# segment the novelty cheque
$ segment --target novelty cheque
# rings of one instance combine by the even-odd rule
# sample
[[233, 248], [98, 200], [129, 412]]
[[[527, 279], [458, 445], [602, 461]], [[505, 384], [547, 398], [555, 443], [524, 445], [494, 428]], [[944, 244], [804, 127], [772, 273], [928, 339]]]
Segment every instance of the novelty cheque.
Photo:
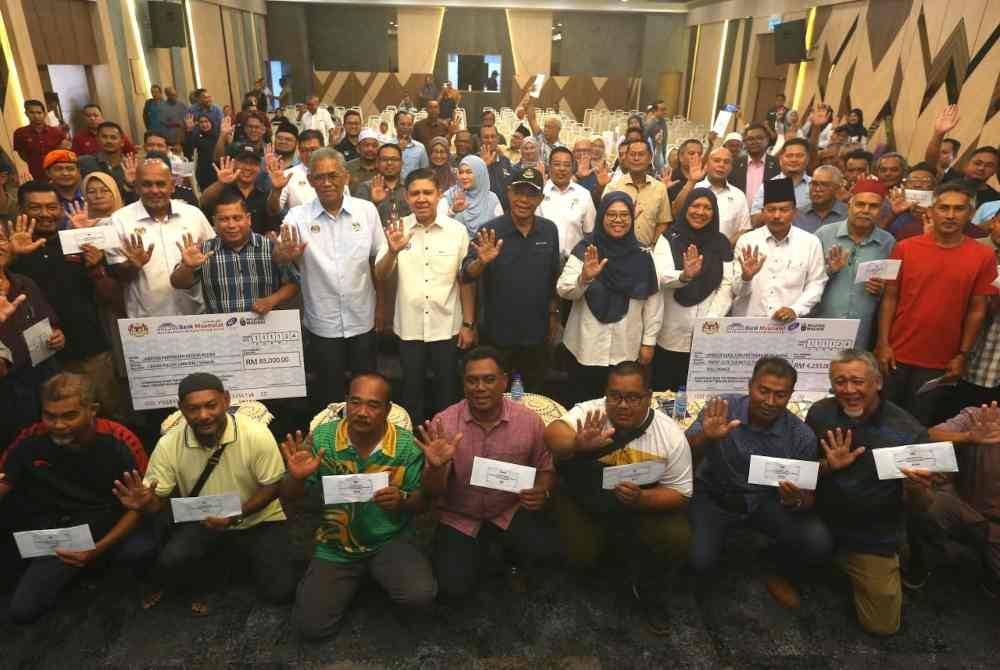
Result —
[[207, 372], [217, 375], [230, 393], [233, 402], [274, 398], [304, 397], [306, 392], [299, 310], [277, 310], [263, 317], [251, 312], [144, 318], [119, 320], [120, 334], [133, 403], [137, 410], [176, 406], [178, 384], [186, 375], [196, 372]]
[[727, 393], [745, 394], [756, 361], [765, 356], [780, 356], [786, 358], [798, 372], [794, 398], [815, 400], [829, 395], [829, 363], [841, 351], [854, 346], [859, 319], [801, 319], [785, 324], [766, 318], [727, 317], [695, 319], [690, 364], [686, 390], [689, 397], [704, 398]]

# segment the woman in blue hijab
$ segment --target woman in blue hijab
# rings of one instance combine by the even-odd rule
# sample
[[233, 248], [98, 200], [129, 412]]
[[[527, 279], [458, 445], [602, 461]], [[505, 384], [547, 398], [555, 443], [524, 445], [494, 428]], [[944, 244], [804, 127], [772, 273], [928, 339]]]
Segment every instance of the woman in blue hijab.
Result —
[[479, 156], [469, 155], [462, 158], [458, 167], [457, 184], [446, 191], [438, 206], [438, 214], [452, 218], [464, 224], [468, 231], [470, 238], [474, 237], [483, 224], [503, 214], [499, 199], [491, 190], [491, 184], [487, 166]]
[[658, 290], [658, 280], [651, 254], [641, 247], [634, 233], [635, 205], [630, 196], [622, 192], [607, 194], [601, 201], [594, 232], [574, 248], [557, 283], [557, 291], [560, 296], [573, 302], [565, 330], [564, 343], [572, 356], [569, 373], [570, 388], [576, 402], [603, 397], [609, 367], [625, 360], [637, 360], [646, 366], [652, 362], [656, 337], [660, 330], [663, 306]]

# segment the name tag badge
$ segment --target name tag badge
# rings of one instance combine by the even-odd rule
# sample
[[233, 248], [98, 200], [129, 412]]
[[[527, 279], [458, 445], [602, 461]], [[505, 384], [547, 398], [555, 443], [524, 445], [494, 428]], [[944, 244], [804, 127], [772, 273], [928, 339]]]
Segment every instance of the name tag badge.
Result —
[[312, 224], [310, 227], [310, 232], [314, 234], [316, 234], [320, 233], [321, 227], [317, 224]]
[[355, 232], [360, 232], [361, 228], [360, 222], [352, 221], [352, 231]]
[[448, 250], [444, 249], [437, 249], [439, 250], [434, 250], [432, 251], [432, 255], [439, 256], [450, 256], [451, 254]]

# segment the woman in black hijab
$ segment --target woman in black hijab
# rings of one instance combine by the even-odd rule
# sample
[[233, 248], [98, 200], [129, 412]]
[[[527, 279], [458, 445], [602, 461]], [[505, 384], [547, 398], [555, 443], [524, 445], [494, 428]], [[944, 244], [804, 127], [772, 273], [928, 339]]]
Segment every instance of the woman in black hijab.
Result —
[[648, 365], [654, 353], [653, 339], [660, 328], [662, 304], [658, 294], [658, 279], [651, 255], [640, 246], [634, 232], [635, 206], [630, 196], [621, 191], [604, 196], [599, 208], [594, 233], [574, 248], [557, 283], [558, 294], [573, 303], [565, 331], [564, 343], [572, 356], [569, 369], [571, 396], [575, 402], [603, 397], [609, 367], [625, 360], [637, 360]]
[[866, 140], [868, 136], [868, 132], [865, 127], [863, 113], [860, 108], [855, 108], [850, 111], [847, 121], [843, 128], [847, 133], [848, 137], [851, 142], [862, 142]]
[[654, 253], [664, 306], [662, 327], [658, 336], [653, 368], [653, 390], [675, 390], [686, 385], [694, 321], [701, 318], [726, 316], [734, 298], [732, 292], [733, 254], [731, 243], [721, 232], [718, 204], [713, 191], [707, 188], [696, 188], [690, 192], [674, 223], [657, 242]]

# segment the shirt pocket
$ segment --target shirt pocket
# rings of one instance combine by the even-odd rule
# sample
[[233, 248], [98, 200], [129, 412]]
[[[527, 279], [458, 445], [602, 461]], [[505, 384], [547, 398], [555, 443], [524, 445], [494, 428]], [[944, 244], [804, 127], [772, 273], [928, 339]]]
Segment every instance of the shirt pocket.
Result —
[[461, 260], [455, 251], [447, 248], [430, 246], [432, 247], [426, 252], [430, 269], [436, 274], [445, 275], [457, 275], [458, 268]]

